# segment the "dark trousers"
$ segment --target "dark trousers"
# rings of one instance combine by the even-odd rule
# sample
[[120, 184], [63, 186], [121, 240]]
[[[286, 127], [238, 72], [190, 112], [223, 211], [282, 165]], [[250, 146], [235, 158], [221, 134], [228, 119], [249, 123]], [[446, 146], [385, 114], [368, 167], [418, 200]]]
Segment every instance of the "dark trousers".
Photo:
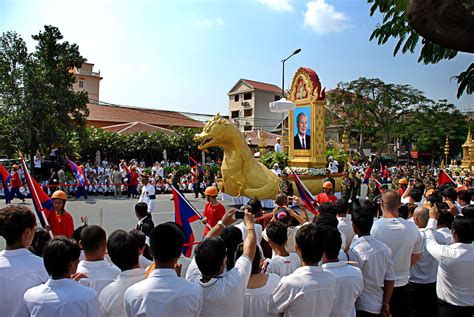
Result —
[[392, 315], [392, 317], [405, 317], [409, 316], [410, 312], [410, 297], [409, 284], [402, 286], [398, 287], [394, 287], [393, 291], [389, 305], [390, 305], [390, 312]]
[[356, 312], [356, 317], [378, 317], [382, 315], [380, 314], [374, 314], [366, 311], [358, 310]]
[[201, 187], [201, 182], [198, 182], [194, 184], [194, 190], [195, 198], [199, 198], [198, 197], [200, 193], [203, 198], [205, 197]]
[[78, 186], [77, 189], [75, 196], [77, 200], [82, 194], [84, 196], [87, 201], [87, 192], [84, 187], [85, 186]]
[[474, 316], [474, 306], [467, 307], [457, 306], [452, 305], [441, 300], [438, 300], [438, 307], [439, 317], [470, 317]]
[[13, 200], [15, 196], [22, 200], [25, 198], [24, 195], [22, 195], [19, 189], [20, 188], [11, 188], [10, 195], [10, 200]]
[[128, 197], [129, 199], [132, 195], [134, 196], [138, 196], [139, 194], [137, 190], [137, 185], [129, 185], [128, 188]]
[[410, 317], [425, 317], [438, 316], [437, 301], [438, 301], [436, 291], [436, 283], [422, 284], [415, 283], [409, 282], [410, 308]]

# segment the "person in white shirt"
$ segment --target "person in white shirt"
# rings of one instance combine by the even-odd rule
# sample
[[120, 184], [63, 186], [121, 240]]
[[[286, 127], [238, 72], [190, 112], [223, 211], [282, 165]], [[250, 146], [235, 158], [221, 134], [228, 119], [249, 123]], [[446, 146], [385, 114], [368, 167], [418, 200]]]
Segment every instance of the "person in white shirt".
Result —
[[277, 137], [276, 140], [276, 144], [275, 142], [274, 149], [275, 153], [281, 153], [283, 152], [283, 148], [281, 144], [281, 140], [280, 137]]
[[449, 246], [438, 244], [434, 235], [439, 215], [438, 207], [436, 205], [430, 209], [430, 218], [426, 227], [426, 236], [425, 243], [427, 251], [439, 262], [437, 277], [437, 284], [436, 289], [439, 302], [438, 310], [440, 317], [453, 316], [470, 317], [474, 315], [474, 243], [474, 219], [465, 217], [457, 217], [452, 224], [452, 230], [455, 243]]
[[273, 166], [273, 168], [271, 170], [275, 175], [280, 176], [281, 176], [281, 169], [279, 168], [279, 164], [277, 163], [276, 162]]
[[364, 289], [362, 293], [356, 301], [356, 311], [358, 317], [382, 316], [386, 317], [390, 316], [390, 308], [389, 304], [394, 285], [394, 275], [390, 248], [370, 235], [370, 231], [374, 220], [374, 215], [372, 211], [363, 207], [357, 207], [352, 214], [352, 219], [354, 232], [356, 233], [357, 239], [353, 239], [349, 252], [349, 260], [356, 263], [354, 264], [361, 269], [363, 275]]
[[148, 212], [150, 213], [154, 211], [154, 204], [156, 197], [155, 190], [155, 186], [149, 183], [149, 179], [150, 175], [147, 173], [142, 173], [141, 176], [142, 185], [141, 192], [138, 202], [140, 203], [143, 202], [147, 204], [148, 208]]
[[99, 296], [100, 308], [102, 317], [106, 317], [125, 316], [124, 297], [125, 291], [131, 286], [145, 279], [145, 273], [144, 269], [140, 268], [138, 259], [139, 255], [139, 249], [137, 239], [131, 234], [123, 230], [116, 230], [110, 234], [107, 243], [107, 249], [111, 260], [121, 271], [115, 281], [104, 287]]
[[99, 317], [100, 313], [99, 304], [96, 291], [81, 285], [71, 278], [76, 270], [79, 262], [80, 249], [78, 244], [73, 240], [59, 235], [46, 245], [44, 252], [44, 265], [51, 278], [44, 284], [31, 288], [24, 294], [23, 299], [31, 316], [42, 317], [59, 317], [63, 316], [74, 317]]
[[338, 225], [337, 227], [340, 232], [345, 236], [345, 242], [342, 246], [342, 249], [346, 251], [348, 250], [353, 238], [355, 234], [352, 226], [351, 215], [347, 213], [347, 209], [348, 205], [344, 203], [341, 200], [336, 203], [335, 207], [336, 211], [336, 216], [338, 221]]
[[395, 276], [395, 283], [393, 292], [390, 303], [390, 311], [393, 317], [404, 317], [409, 315], [410, 306], [406, 304], [409, 303], [409, 288], [408, 283], [410, 271], [410, 267], [415, 264], [421, 257], [423, 249], [423, 241], [418, 229], [414, 223], [399, 217], [398, 209], [401, 205], [399, 192], [392, 190], [388, 190], [382, 194], [381, 204], [380, 205], [383, 212], [383, 217], [374, 222], [371, 233], [376, 239], [386, 244], [391, 250], [392, 259]]
[[78, 273], [82, 273], [88, 277], [78, 280], [82, 285], [87, 286], [95, 290], [99, 295], [103, 288], [115, 280], [120, 273], [120, 270], [115, 266], [103, 259], [106, 253], [106, 233], [100, 226], [94, 225], [89, 225], [83, 228], [80, 235], [80, 245], [84, 252], [85, 260], [80, 261], [77, 270]]
[[269, 300], [267, 309], [269, 313], [278, 314], [283, 314], [288, 317], [299, 316], [329, 316], [336, 299], [335, 289], [336, 287], [336, 278], [332, 273], [326, 272], [321, 268], [317, 266], [322, 257], [326, 240], [323, 229], [313, 224], [307, 224], [299, 229], [296, 235], [296, 249], [298, 254], [302, 260], [302, 267], [297, 269], [291, 274], [282, 278]]
[[237, 260], [233, 268], [225, 272], [226, 262], [226, 248], [225, 243], [221, 238], [217, 237], [225, 227], [233, 223], [235, 220], [233, 216], [236, 210], [232, 210], [225, 213], [221, 220], [217, 223], [202, 242], [195, 248], [195, 259], [194, 263], [197, 264], [198, 270], [192, 269], [193, 263], [189, 266], [187, 278], [192, 282], [200, 286], [203, 292], [204, 299], [201, 316], [212, 317], [239, 317], [243, 316], [243, 311], [244, 295], [251, 272], [253, 259], [256, 251], [256, 238], [254, 230], [255, 216], [247, 210], [244, 211], [244, 221], [247, 233], [243, 245], [243, 254]]
[[356, 317], [355, 303], [356, 299], [361, 295], [364, 287], [363, 282], [363, 277], [360, 269], [354, 266], [350, 265], [345, 261], [339, 261], [338, 257], [342, 242], [340, 232], [335, 228], [328, 226], [322, 226], [325, 233], [326, 241], [322, 267], [324, 271], [332, 273], [336, 278], [336, 299], [329, 316], [332, 317]]
[[292, 273], [301, 266], [301, 261], [297, 253], [290, 253], [286, 251], [285, 246], [287, 239], [287, 228], [283, 223], [276, 221], [268, 224], [265, 230], [268, 238], [268, 243], [272, 249], [274, 254], [271, 259], [266, 259], [263, 268], [263, 273], [274, 273], [281, 277], [286, 276]]
[[21, 299], [26, 291], [30, 288], [42, 284], [48, 280], [48, 275], [43, 264], [43, 260], [39, 257], [34, 255], [28, 250], [34, 238], [36, 229], [36, 218], [29, 208], [22, 206], [11, 205], [0, 210], [0, 234], [6, 241], [6, 249], [0, 252], [0, 292], [1, 296], [0, 307], [0, 316], [27, 316], [29, 315], [26, 305]]
[[[150, 258], [148, 245], [146, 243], [147, 238], [145, 234], [137, 229], [132, 229], [129, 233], [133, 235], [136, 239], [138, 243], [139, 253], [139, 264], [140, 268], [145, 269], [152, 263], [154, 262], [149, 259]], [[146, 251], [147, 257], [143, 256]]]
[[338, 161], [336, 160], [331, 156], [328, 157], [329, 162], [328, 164], [328, 168], [332, 174], [338, 173], [339, 168], [338, 163]]
[[[414, 265], [410, 269], [410, 275], [409, 284], [411, 301], [410, 306], [412, 316], [438, 316], [437, 305], [436, 284], [438, 263], [428, 252], [424, 245], [421, 259]], [[419, 229], [423, 240], [426, 238], [425, 230], [429, 217], [429, 209], [426, 207], [419, 207], [414, 210], [413, 219]], [[444, 236], [440, 233], [435, 231], [434, 234], [437, 242], [444, 245]]]
[[148, 278], [130, 287], [125, 293], [124, 299], [126, 316], [178, 316], [182, 317], [193, 316], [200, 316], [203, 303], [203, 294], [200, 287], [179, 277], [175, 269], [181, 254], [184, 242], [184, 235], [179, 226], [172, 222], [168, 222], [159, 225], [154, 228], [151, 234], [150, 240], [152, 253], [154, 254], [155, 268]]
[[[260, 245], [262, 238], [263, 227], [259, 224], [255, 224], [254, 227], [255, 232], [257, 241], [257, 245]], [[244, 240], [246, 235], [245, 224], [242, 220], [242, 222], [234, 226], [241, 230], [242, 234], [242, 240]], [[261, 216], [261, 210], [256, 210], [254, 211], [251, 206], [247, 205], [242, 208], [248, 208], [248, 209], [255, 217], [259, 217], [259, 213]]]

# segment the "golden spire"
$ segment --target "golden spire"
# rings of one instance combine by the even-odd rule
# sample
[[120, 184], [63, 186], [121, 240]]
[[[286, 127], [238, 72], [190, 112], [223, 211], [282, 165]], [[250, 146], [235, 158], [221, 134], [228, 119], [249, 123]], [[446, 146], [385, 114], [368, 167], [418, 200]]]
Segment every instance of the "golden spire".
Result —
[[472, 139], [470, 127], [469, 126], [468, 133], [466, 139], [465, 145], [466, 143], [466, 145], [470, 145], [472, 143]]

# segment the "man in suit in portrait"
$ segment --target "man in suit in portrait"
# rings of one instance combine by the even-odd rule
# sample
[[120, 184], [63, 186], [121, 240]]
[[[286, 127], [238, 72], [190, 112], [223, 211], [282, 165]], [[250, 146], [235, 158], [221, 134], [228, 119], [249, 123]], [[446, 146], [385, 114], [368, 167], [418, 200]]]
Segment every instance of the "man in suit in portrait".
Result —
[[298, 130], [294, 137], [294, 149], [310, 149], [311, 143], [310, 139], [310, 135], [307, 134], [308, 126], [308, 119], [306, 114], [302, 112], [297, 115], [296, 120], [297, 130]]

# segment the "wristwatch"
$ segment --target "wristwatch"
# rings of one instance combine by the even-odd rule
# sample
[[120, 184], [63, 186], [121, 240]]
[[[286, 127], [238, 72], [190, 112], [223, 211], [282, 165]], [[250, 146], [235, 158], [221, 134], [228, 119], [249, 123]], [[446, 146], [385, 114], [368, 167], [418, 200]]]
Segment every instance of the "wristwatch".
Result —
[[219, 225], [223, 227], [224, 229], [226, 227], [225, 223], [221, 220], [220, 220], [216, 223]]

